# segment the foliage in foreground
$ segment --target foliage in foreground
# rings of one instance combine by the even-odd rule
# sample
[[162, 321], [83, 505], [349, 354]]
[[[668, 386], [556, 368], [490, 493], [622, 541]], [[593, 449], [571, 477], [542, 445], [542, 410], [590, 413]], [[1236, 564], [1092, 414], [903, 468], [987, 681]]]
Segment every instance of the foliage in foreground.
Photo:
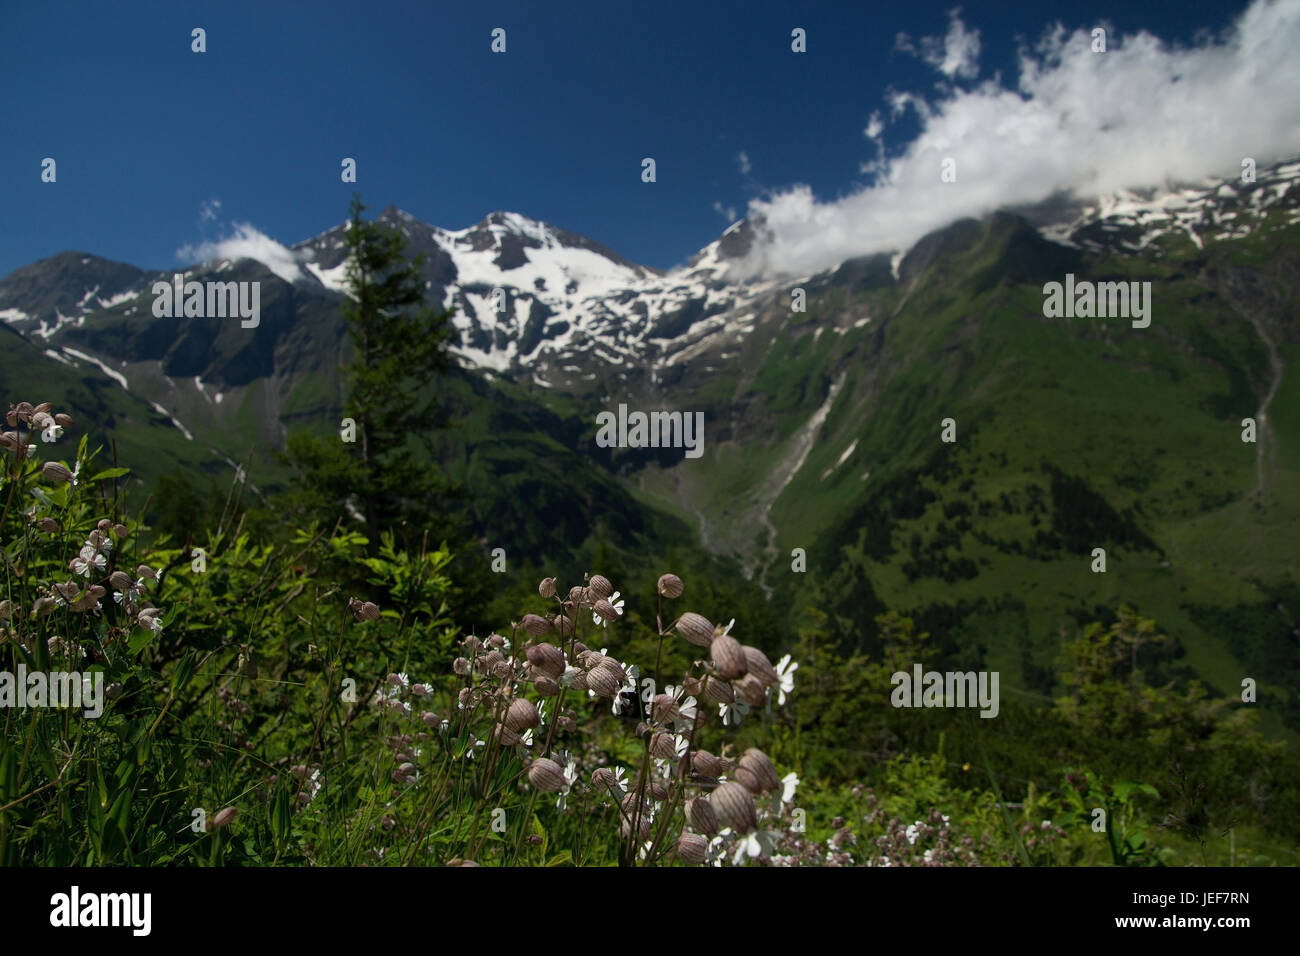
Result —
[[[887, 706], [890, 673], [934, 659], [926, 637], [897, 614], [880, 615], [883, 652], [877, 661], [827, 646], [823, 623], [812, 610], [793, 652], [772, 665], [765, 654], [698, 613], [676, 610], [686, 585], [667, 574], [655, 586], [655, 607], [636, 613], [600, 574], [566, 591], [546, 578], [532, 607], [499, 633], [463, 636], [446, 614], [451, 553], [426, 541], [414, 551], [334, 527], [263, 540], [230, 518], [239, 487], [215, 528], [185, 548], [149, 544], [116, 495], [122, 467], [99, 470], [83, 439], [72, 462], [38, 462], [36, 438], [54, 443], [72, 423], [44, 406], [19, 405], [4, 436], [0, 673], [70, 671], [103, 688], [102, 715], [83, 717], [83, 708], [5, 706], [0, 712], [0, 864], [238, 865], [561, 864], [1001, 865], [1291, 862], [1283, 834], [1296, 787], [1280, 746], [1262, 742], [1249, 715], [1196, 689], [1149, 688], [1127, 647], [1155, 627], [1126, 611], [1114, 625], [1087, 627], [1064, 652], [1069, 691], [1052, 709], [1006, 703], [997, 723], [950, 711], [899, 711]], [[364, 582], [363, 594], [340, 589], [341, 582]]]

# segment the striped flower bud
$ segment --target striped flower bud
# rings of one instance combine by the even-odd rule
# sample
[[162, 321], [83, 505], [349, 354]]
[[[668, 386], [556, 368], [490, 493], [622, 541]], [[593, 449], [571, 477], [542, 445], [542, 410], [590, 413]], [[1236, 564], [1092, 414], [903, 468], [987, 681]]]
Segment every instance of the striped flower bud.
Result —
[[133, 586], [133, 580], [125, 573], [121, 571], [114, 571], [110, 576], [110, 582], [114, 588], [120, 591], [125, 591]]
[[689, 865], [698, 865], [703, 863], [707, 857], [708, 842], [705, 837], [688, 831], [683, 831], [676, 842], [676, 852], [678, 859]]
[[708, 798], [704, 796], [698, 796], [686, 802], [685, 807], [686, 817], [692, 828], [699, 833], [709, 836], [716, 834], [719, 828], [719, 822], [715, 811]]
[[703, 691], [704, 698], [712, 703], [731, 703], [734, 699], [734, 694], [731, 685], [726, 681], [710, 675], [706, 680]]
[[62, 413], [57, 413], [54, 417], [55, 423], [62, 427], [67, 428], [75, 426], [75, 420], [69, 415]]
[[611, 668], [602, 665], [594, 668], [586, 675], [586, 687], [598, 696], [612, 699], [618, 693], [622, 683], [619, 679], [616, 672]]
[[683, 582], [676, 574], [666, 573], [659, 578], [657, 586], [659, 594], [667, 598], [674, 599], [680, 597], [684, 590]]
[[720, 760], [708, 751], [699, 750], [692, 753], [692, 767], [695, 772], [712, 777], [718, 777], [722, 773]]
[[737, 766], [732, 775], [732, 779], [741, 785], [752, 794], [757, 795], [762, 792], [762, 788], [756, 775], [744, 766]]
[[698, 646], [707, 647], [711, 644], [714, 634], [714, 627], [704, 616], [691, 612], [687, 612], [678, 619], [675, 626], [677, 631], [689, 642]]
[[[650, 825], [648, 817], [648, 813], [644, 812], [637, 821], [637, 828], [640, 838], [643, 843], [648, 841], [650, 837]], [[631, 817], [627, 820], [622, 820], [620, 827], [620, 832], [622, 840], [628, 840], [632, 832], [632, 826], [629, 821]]]
[[601, 767], [592, 772], [591, 781], [594, 788], [617, 795], [622, 793], [621, 789], [618, 784], [616, 775], [609, 768]]
[[106, 595], [106, 589], [99, 585], [92, 585], [83, 592], [79, 599], [71, 604], [72, 609], [78, 611], [83, 611], [88, 610], [94, 607], [96, 603]]
[[543, 757], [536, 760], [531, 764], [528, 770], [529, 781], [538, 791], [550, 793], [557, 793], [564, 789], [565, 779], [561, 766], [548, 758]]
[[540, 697], [554, 697], [558, 695], [560, 691], [560, 685], [553, 679], [545, 675], [541, 675], [534, 678], [533, 683], [534, 688]]
[[747, 674], [732, 683], [733, 691], [737, 697], [754, 707], [762, 707], [766, 701], [766, 691], [758, 678], [751, 674]]
[[542, 643], [528, 648], [525, 655], [529, 663], [537, 673], [553, 678], [557, 678], [564, 672], [565, 662], [563, 653], [560, 649], [549, 643]]
[[538, 588], [539, 594], [542, 598], [547, 599], [554, 597], [557, 592], [555, 577], [547, 577], [540, 582]]
[[781, 785], [777, 772], [770, 758], [763, 752], [756, 748], [749, 748], [739, 759], [737, 770], [745, 769], [749, 771], [755, 776], [762, 792], [772, 792], [777, 790]]
[[497, 741], [504, 746], [511, 747], [520, 743], [522, 739], [516, 731], [506, 726], [497, 725], [494, 729], [494, 736]]
[[779, 681], [779, 676], [766, 655], [759, 649], [745, 644], [742, 649], [746, 658], [747, 672], [757, 677], [765, 687], [776, 685]]
[[38, 521], [38, 526], [43, 531], [47, 533], [56, 533], [58, 530], [58, 525], [56, 521], [49, 517], [44, 517]]
[[714, 639], [710, 647], [709, 658], [720, 675], [731, 680], [745, 675], [747, 668], [745, 655], [739, 642], [728, 635], [723, 635]]
[[719, 785], [709, 796], [709, 801], [717, 816], [719, 823], [732, 829], [738, 833], [746, 833], [757, 827], [756, 807], [752, 793], [739, 783], [729, 781]]
[[358, 621], [370, 621], [377, 620], [380, 616], [379, 608], [374, 604], [370, 602], [362, 602], [357, 598], [353, 597], [349, 599], [348, 606]]
[[531, 614], [525, 614], [521, 622], [521, 626], [524, 631], [534, 636], [542, 636], [548, 633], [552, 628], [550, 621], [538, 615], [529, 613]]
[[605, 621], [613, 621], [619, 616], [617, 611], [613, 605], [605, 598], [599, 598], [593, 606], [593, 611]]
[[616, 661], [612, 658], [601, 655], [594, 655], [591, 659], [592, 665], [588, 670], [593, 670], [597, 667], [605, 668], [610, 670], [618, 681], [620, 685], [627, 684], [627, 675], [625, 669]]
[[73, 477], [71, 471], [65, 466], [57, 462], [46, 462], [42, 467], [42, 474], [48, 481], [65, 483], [71, 482]]
[[598, 599], [607, 599], [612, 595], [614, 590], [613, 586], [609, 580], [601, 575], [597, 574], [590, 577], [588, 581], [587, 588], [593, 598]]
[[0, 600], [0, 622], [7, 622], [11, 619], [13, 611], [13, 604], [9, 599]]
[[52, 408], [52, 403], [48, 402], [42, 402], [34, 407], [32, 410], [33, 417], [37, 414], [48, 414]]
[[[631, 817], [636, 811], [637, 801], [637, 785], [634, 783], [631, 788], [620, 800], [620, 806], [623, 812]], [[648, 803], [643, 801], [641, 805], [641, 811], [643, 815], [649, 813], [651, 809]]]
[[237, 814], [237, 809], [233, 807], [228, 807], [221, 810], [210, 818], [207, 822], [206, 830], [210, 832], [216, 831], [223, 828], [233, 821]]
[[536, 706], [529, 700], [522, 698], [516, 698], [511, 703], [507, 710], [504, 721], [506, 727], [518, 733], [526, 729], [537, 727], [540, 721]]
[[674, 719], [679, 716], [680, 711], [673, 696], [666, 694], [660, 694], [653, 697], [651, 708], [651, 718], [657, 722], [662, 723]]
[[670, 760], [675, 759], [677, 755], [673, 735], [659, 731], [653, 734], [650, 745], [650, 751], [653, 756], [661, 759]]

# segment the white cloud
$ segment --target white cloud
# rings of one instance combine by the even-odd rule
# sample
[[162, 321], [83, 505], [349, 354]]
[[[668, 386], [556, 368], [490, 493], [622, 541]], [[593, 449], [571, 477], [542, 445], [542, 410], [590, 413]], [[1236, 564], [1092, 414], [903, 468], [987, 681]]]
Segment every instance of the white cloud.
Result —
[[877, 110], [872, 112], [867, 126], [864, 130], [864, 136], [870, 139], [875, 140], [880, 136], [884, 129], [884, 122], [879, 111]]
[[[1124, 38], [1109, 30], [1107, 53], [1092, 54], [1090, 28], [1068, 33], [1057, 24], [1032, 50], [1021, 49], [1019, 88], [1008, 88], [994, 78], [964, 90], [944, 81], [933, 99], [891, 89], [885, 96], [893, 120], [912, 107], [921, 131], [901, 154], [863, 166], [877, 175], [874, 184], [832, 201], [819, 201], [805, 184], [749, 201], [749, 215], [766, 218], [771, 241], [756, 246], [746, 265], [750, 270], [802, 276], [855, 256], [906, 249], [925, 234], [963, 216], [980, 216], [1010, 205], [1040, 201], [1063, 189], [1085, 199], [1122, 188], [1155, 187], [1237, 173], [1245, 155], [1264, 163], [1300, 154], [1300, 0], [1255, 1], [1220, 42], [1206, 36], [1190, 47], [1173, 47], [1144, 31]], [[931, 64], [948, 78], [970, 69], [979, 40], [954, 17], [940, 60]], [[941, 163], [948, 156], [956, 161], [957, 182], [940, 182]]]
[[974, 79], [978, 72], [978, 59], [980, 51], [979, 31], [967, 31], [960, 17], [960, 8], [950, 12], [950, 22], [948, 34], [941, 40], [934, 38], [923, 38], [923, 60], [949, 78], [956, 76], [966, 79]]
[[199, 219], [200, 223], [203, 223], [216, 220], [220, 211], [222, 203], [220, 199], [215, 197], [201, 203], [200, 208]]
[[716, 201], [712, 204], [712, 208], [730, 224], [736, 222], [736, 211], [735, 206], [725, 205], [720, 201]]
[[736, 158], [740, 171], [744, 175], [748, 176], [752, 168], [751, 162], [746, 152], [741, 151]]
[[303, 277], [296, 254], [248, 223], [235, 223], [233, 236], [215, 242], [205, 241], [196, 245], [186, 243], [175, 252], [179, 260], [189, 263], [221, 259], [251, 258], [258, 261], [288, 283]]

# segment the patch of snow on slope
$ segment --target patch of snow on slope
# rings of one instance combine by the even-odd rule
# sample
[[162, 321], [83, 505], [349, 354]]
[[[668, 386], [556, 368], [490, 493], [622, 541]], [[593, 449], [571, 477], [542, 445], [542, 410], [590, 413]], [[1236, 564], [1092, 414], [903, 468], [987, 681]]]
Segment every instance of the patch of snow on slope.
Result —
[[126, 291], [117, 294], [107, 299], [100, 297], [98, 299], [99, 307], [105, 309], [111, 308], [123, 302], [136, 298], [139, 292]]
[[128, 382], [124, 375], [110, 368], [107, 364], [96, 358], [78, 350], [67, 347], [63, 347], [64, 352], [74, 357], [95, 364], [106, 375], [119, 383], [123, 389], [129, 390]]
[[305, 263], [306, 269], [320, 281], [323, 286], [332, 291], [342, 294], [347, 294], [347, 280], [346, 276], [347, 260], [345, 260], [332, 269], [325, 269], [311, 262]]
[[76, 367], [75, 363], [70, 360], [66, 357], [55, 350], [51, 349], [45, 349], [44, 354], [64, 364], [74, 368]]
[[192, 441], [194, 438], [193, 434], [188, 431], [182, 423], [173, 416], [162, 406], [155, 402], [151, 402], [152, 407], [161, 414], [167, 416], [172, 424], [181, 431], [185, 438]]
[[855, 439], [845, 451], [839, 457], [835, 464], [826, 469], [821, 476], [821, 481], [827, 477], [837, 468], [845, 462], [854, 452], [860, 440]]

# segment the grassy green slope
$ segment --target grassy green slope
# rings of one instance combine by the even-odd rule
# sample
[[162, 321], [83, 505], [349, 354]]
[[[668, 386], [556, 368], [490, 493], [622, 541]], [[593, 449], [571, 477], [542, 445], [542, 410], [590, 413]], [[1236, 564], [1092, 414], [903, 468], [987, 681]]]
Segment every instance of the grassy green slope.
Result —
[[[1049, 693], [1061, 632], [1129, 601], [1179, 637], [1182, 650], [1161, 674], [1198, 677], [1229, 693], [1248, 675], [1259, 680], [1274, 728], [1283, 712], [1299, 727], [1286, 662], [1234, 637], [1223, 608], [1266, 629], [1300, 612], [1277, 597], [1300, 562], [1300, 383], [1294, 275], [1300, 231], [1293, 226], [1198, 250], [1185, 239], [1169, 239], [1143, 257], [1084, 254], [1049, 244], [1014, 217], [998, 216], [945, 229], [903, 263], [902, 282], [831, 288], [811, 297], [808, 314], [786, 316], [761, 366], [749, 380], [730, 378], [731, 401], [760, 409], [749, 432], [714, 447], [685, 483], [681, 474], [645, 473], [642, 484], [666, 498], [686, 487], [705, 527], [737, 554], [762, 549], [769, 524], [778, 534], [764, 576], [779, 593], [802, 583], [790, 570], [791, 548], [806, 548], [810, 570], [842, 595], [836, 608], [843, 636], [870, 642], [873, 615], [882, 605], [914, 611], [952, 660], [985, 659], [1015, 690]], [[1042, 315], [1044, 281], [1062, 281], [1066, 270], [1088, 280], [1151, 281], [1154, 311], [1150, 328], [1136, 329], [1125, 319], [1048, 319]], [[839, 382], [840, 387], [803, 461], [763, 517], [763, 489], [773, 471], [797, 458], [799, 433]], [[1285, 369], [1269, 405], [1263, 469], [1257, 462], [1260, 445], [1241, 442], [1241, 419], [1256, 415], [1275, 378], [1266, 337], [1276, 344]], [[1107, 573], [1092, 573], [1092, 547], [1107, 549]], [[956, 421], [956, 444], [939, 440], [944, 418]], [[1254, 286], [1227, 282], [1226, 275], [1248, 269]], [[846, 311], [866, 324], [836, 322]], [[1256, 612], [1280, 603], [1273, 619]]]

